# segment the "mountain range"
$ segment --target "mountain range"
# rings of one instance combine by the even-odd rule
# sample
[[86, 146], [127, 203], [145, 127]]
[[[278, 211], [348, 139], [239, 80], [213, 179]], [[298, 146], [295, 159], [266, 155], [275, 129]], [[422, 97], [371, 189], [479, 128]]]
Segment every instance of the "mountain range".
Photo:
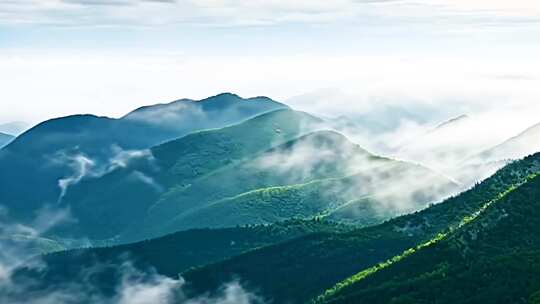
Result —
[[263, 97], [244, 99], [229, 92], [198, 101], [186, 99], [139, 108], [118, 119], [88, 115], [76, 115], [46, 121], [21, 134], [0, 151], [1, 219], [10, 219], [0, 223], [0, 268], [9, 285], [0, 279], [0, 302], [24, 302], [28, 299], [74, 298], [79, 303], [114, 302], [120, 289], [135, 279], [136, 288], [170, 288], [179, 303], [213, 303], [210, 299], [236, 283], [248, 294], [246, 303], [538, 303], [540, 296], [540, 240], [539, 236], [540, 154], [535, 147], [539, 128], [535, 126], [501, 144], [478, 151], [459, 145], [447, 151], [433, 139], [439, 139], [468, 124], [471, 117], [461, 116], [441, 124], [403, 147], [403, 154], [429, 150], [435, 160], [452, 159], [453, 172], [460, 172], [458, 182], [423, 165], [373, 154], [334, 129], [328, 121]]
[[[77, 115], [49, 120], [39, 124], [19, 136], [0, 151], [0, 182], [7, 190], [0, 192], [0, 200], [8, 209], [12, 217], [25, 221], [35, 217], [35, 212], [44, 206], [55, 205], [66, 192], [66, 188], [75, 183], [87, 174], [94, 175], [99, 174], [121, 164], [123, 158], [132, 155], [134, 151], [147, 149], [155, 145], [174, 139], [201, 128], [216, 128], [239, 122], [238, 119], [248, 119], [255, 115], [274, 109], [287, 108], [284, 105], [266, 98], [243, 99], [236, 95], [226, 93], [198, 101], [185, 101], [147, 107], [135, 111], [123, 118], [115, 119], [90, 115]], [[148, 113], [155, 113], [156, 109], [165, 109], [172, 107], [174, 115], [183, 115], [183, 120], [178, 120], [176, 125], [163, 125], [163, 120], [157, 116], [152, 119], [141, 119]], [[232, 113], [230, 117], [215, 119], [215, 112], [221, 110], [225, 113]], [[182, 104], [185, 108], [178, 108], [177, 104]], [[32, 189], [31, 193], [24, 189]]]
[[[309, 219], [318, 216], [327, 216], [336, 220], [349, 220], [359, 224], [377, 223], [397, 214], [419, 209], [436, 200], [457, 191], [458, 185], [423, 167], [374, 156], [338, 133], [331, 131], [311, 131], [320, 123], [319, 119], [308, 114], [287, 109], [267, 113], [230, 127], [197, 132], [151, 148], [148, 157], [139, 157], [102, 175], [85, 178], [70, 188], [62, 199], [61, 206], [69, 207], [77, 221], [75, 227], [61, 227], [53, 232], [68, 238], [85, 236], [98, 241], [125, 242], [160, 236], [168, 233], [195, 228], [231, 227], [249, 224], [268, 224], [296, 217]], [[397, 184], [396, 188], [387, 187], [382, 190], [382, 184]], [[416, 182], [404, 187], [412, 177]], [[129, 214], [122, 211], [129, 207]]]
[[497, 142], [492, 138], [501, 138], [496, 136], [487, 136], [486, 130], [490, 130], [484, 121], [464, 114], [440, 123], [435, 127], [405, 142], [392, 154], [401, 159], [416, 161], [445, 174], [461, 184], [469, 186], [488, 177], [510, 161], [522, 158], [538, 151], [540, 146], [540, 125], [535, 125], [508, 139], [504, 139]]
[[[40, 270], [20, 269], [17, 277], [22, 280], [27, 275], [43, 278], [46, 286], [51, 280], [59, 286], [84, 274], [81, 267], [64, 268], [68, 265], [92, 264], [95, 258], [103, 263], [127, 254], [142, 267], [152, 267], [162, 274], [174, 277], [181, 273], [193, 295], [216, 291], [223, 284], [239, 277], [246, 287], [257, 291], [260, 296], [277, 303], [306, 303], [312, 301], [323, 303], [430, 303], [436, 299], [442, 303], [491, 303], [516, 302], [523, 298], [534, 297], [540, 286], [534, 279], [537, 270], [527, 263], [534, 261], [538, 249], [536, 205], [535, 198], [539, 189], [540, 153], [511, 164], [472, 189], [421, 211], [399, 217], [375, 226], [348, 229], [317, 220], [241, 228], [183, 232], [163, 238], [131, 245], [53, 254], [45, 257], [48, 266]], [[264, 246], [229, 255], [229, 249], [221, 249], [223, 242], [236, 245], [244, 236], [243, 231], [289, 231], [289, 225], [309, 225], [307, 234], [273, 239]], [[196, 255], [215, 257], [187, 265], [183, 263], [192, 259], [180, 258], [188, 235], [201, 233], [229, 236], [197, 238], [198, 242], [208, 242]], [[97, 277], [114, 275], [119, 270], [113, 267], [91, 274]], [[114, 284], [101, 285], [104, 293]], [[45, 287], [37, 285], [33, 291], [39, 293]], [[492, 279], [484, 280], [487, 275]]]

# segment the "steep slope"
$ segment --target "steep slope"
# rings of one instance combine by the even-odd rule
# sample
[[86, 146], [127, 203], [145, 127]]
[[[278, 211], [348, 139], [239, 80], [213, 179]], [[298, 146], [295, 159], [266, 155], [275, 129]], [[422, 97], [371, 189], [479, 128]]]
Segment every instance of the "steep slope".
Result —
[[538, 278], [540, 274], [540, 236], [538, 232], [540, 225], [540, 177], [534, 174], [528, 182], [511, 189], [496, 200], [489, 203], [478, 213], [464, 219], [461, 227], [441, 235], [427, 244], [406, 252], [400, 257], [363, 272], [339, 285], [318, 300], [322, 303], [517, 303], [538, 300], [540, 285]]
[[14, 139], [14, 136], [8, 134], [0, 133], [0, 148], [4, 147], [6, 145]]
[[376, 226], [360, 229], [353, 232], [341, 234], [316, 234], [293, 240], [289, 242], [252, 251], [224, 261], [189, 271], [183, 274], [195, 294], [214, 290], [232, 278], [239, 278], [250, 288], [257, 290], [267, 299], [272, 299], [277, 303], [302, 303], [320, 294], [326, 289], [343, 280], [420, 244], [430, 240], [454, 227], [458, 227], [465, 217], [475, 214], [488, 202], [495, 199], [516, 185], [525, 182], [530, 173], [540, 173], [540, 153], [523, 160], [510, 164], [485, 181], [471, 189], [457, 196], [419, 212], [397, 218]]
[[222, 127], [248, 119], [257, 114], [286, 107], [267, 98], [244, 99], [232, 94], [222, 94], [200, 101], [190, 101], [189, 103], [208, 106], [187, 107], [171, 114], [182, 114], [178, 119], [186, 117], [205, 115], [204, 109], [209, 108], [209, 117], [215, 114], [215, 108], [222, 110], [224, 115], [220, 120], [213, 118], [207, 126], [202, 122], [193, 125], [191, 120], [177, 120], [174, 128], [162, 125], [163, 116], [135, 120], [134, 115], [138, 117], [149, 111], [158, 111], [162, 106], [149, 107], [135, 112], [123, 119], [114, 119], [89, 115], [77, 115], [54, 119], [42, 123], [25, 132], [0, 151], [0, 184], [5, 186], [6, 191], [0, 192], [0, 203], [8, 208], [13, 217], [24, 219], [32, 218], [38, 209], [46, 205], [54, 205], [65, 194], [66, 188], [78, 182], [87, 175], [101, 175], [114, 167], [123, 166], [126, 159], [119, 159], [137, 154], [135, 150], [143, 150], [155, 145], [184, 135], [190, 132], [211, 127]]
[[[71, 188], [62, 203], [70, 207], [73, 214], [78, 220], [77, 226], [64, 230], [79, 236], [86, 236], [96, 239], [110, 238], [119, 234], [132, 224], [135, 230], [140, 229], [150, 207], [154, 210], [157, 226], [163, 226], [166, 219], [170, 219], [180, 212], [202, 204], [220, 190], [231, 192], [235, 189], [223, 189], [222, 185], [233, 180], [228, 180], [207, 178], [216, 172], [249, 158], [280, 143], [293, 139], [309, 128], [309, 124], [317, 124], [320, 120], [305, 113], [288, 110], [279, 110], [258, 116], [243, 123], [226, 128], [196, 132], [181, 138], [152, 148], [148, 157], [118, 168], [102, 176], [87, 178]], [[140, 235], [136, 239], [147, 238], [147, 235]], [[164, 217], [159, 216], [158, 212], [164, 212]], [[167, 230], [164, 234], [176, 230]], [[96, 193], [89, 197], [88, 193]]]

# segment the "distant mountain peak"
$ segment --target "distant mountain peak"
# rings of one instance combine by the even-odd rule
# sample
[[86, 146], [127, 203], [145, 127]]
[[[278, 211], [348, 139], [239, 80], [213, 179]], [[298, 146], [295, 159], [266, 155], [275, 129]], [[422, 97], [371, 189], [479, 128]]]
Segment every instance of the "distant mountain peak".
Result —
[[29, 125], [28, 123], [20, 121], [16, 121], [12, 122], [4, 123], [0, 124], [0, 132], [2, 133], [16, 136], [22, 133], [28, 129]]
[[514, 137], [508, 140], [516, 139], [514, 138], [519, 138], [519, 137], [527, 135], [528, 133], [535, 132], [537, 129], [540, 130], [540, 123], [538, 123], [534, 125], [521, 132], [521, 133]]
[[15, 137], [9, 134], [1, 133], [0, 131], [0, 148], [1, 148], [6, 145], [14, 139]]
[[244, 99], [238, 95], [234, 93], [228, 92], [224, 92], [207, 98], [199, 101], [202, 101], [212, 99], [229, 98], [240, 99]]
[[194, 101], [198, 103], [213, 102], [233, 101], [244, 102], [255, 102], [253, 101], [278, 104], [285, 107], [285, 105], [278, 102], [266, 96], [259, 96], [244, 98], [234, 93], [229, 92], [225, 92], [207, 98]]
[[496, 161], [518, 159], [540, 151], [540, 122], [528, 128], [517, 135], [508, 139], [492, 148], [485, 150], [469, 160], [472, 162], [485, 161]]

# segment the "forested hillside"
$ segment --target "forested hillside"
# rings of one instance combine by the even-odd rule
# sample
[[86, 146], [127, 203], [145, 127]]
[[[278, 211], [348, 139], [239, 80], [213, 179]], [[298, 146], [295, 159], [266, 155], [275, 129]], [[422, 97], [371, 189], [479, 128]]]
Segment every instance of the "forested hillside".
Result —
[[316, 302], [323, 303], [537, 303], [540, 289], [540, 240], [538, 230], [540, 226], [540, 177], [534, 173], [525, 184], [517, 184], [495, 200], [486, 204], [484, 208], [477, 213], [463, 219], [462, 225], [456, 229], [451, 230], [420, 246], [375, 267], [353, 276], [329, 291]]
[[279, 303], [289, 301], [301, 303], [316, 297], [335, 284], [362, 271], [387, 260], [453, 229], [457, 228], [464, 219], [477, 213], [487, 203], [498, 198], [509, 190], [526, 181], [531, 174], [540, 173], [540, 153], [508, 165], [492, 177], [457, 196], [419, 212], [396, 218], [379, 225], [341, 234], [317, 234], [293, 240], [287, 243], [252, 251], [225, 261], [188, 271], [184, 275], [196, 293], [212, 290], [235, 276], [242, 278], [248, 286], [261, 291], [262, 295]]
[[62, 201], [63, 205], [68, 206], [77, 221], [76, 225], [56, 228], [55, 232], [62, 236], [76, 237], [83, 236], [99, 241], [126, 242], [161, 236], [177, 231], [196, 228], [219, 227], [231, 227], [248, 224], [268, 224], [296, 217], [307, 219], [319, 216], [329, 216], [332, 220], [364, 225], [378, 223], [393, 216], [421, 209], [428, 204], [457, 191], [460, 187], [446, 178], [424, 167], [373, 155], [334, 131], [322, 130], [312, 131], [322, 124], [322, 120], [302, 112], [285, 109], [263, 114], [240, 124], [224, 128], [196, 132], [181, 138], [152, 148], [147, 156], [134, 159], [102, 176], [89, 177], [72, 186]]
[[151, 273], [155, 271], [160, 274], [175, 278], [182, 272], [189, 268], [214, 262], [252, 250], [314, 233], [338, 233], [350, 231], [351, 227], [322, 220], [317, 219], [309, 221], [295, 220], [289, 220], [269, 225], [257, 225], [242, 227], [219, 229], [203, 229], [183, 231], [155, 239], [119, 246], [69, 250], [48, 254], [37, 260], [42, 267], [22, 267], [13, 274], [14, 281], [23, 283], [30, 280], [35, 283], [22, 291], [39, 296], [47, 293], [49, 289], [60, 290], [67, 288], [73, 282], [91, 282], [96, 293], [110, 294], [121, 281], [124, 270], [122, 266], [127, 263], [132, 264], [137, 268]]

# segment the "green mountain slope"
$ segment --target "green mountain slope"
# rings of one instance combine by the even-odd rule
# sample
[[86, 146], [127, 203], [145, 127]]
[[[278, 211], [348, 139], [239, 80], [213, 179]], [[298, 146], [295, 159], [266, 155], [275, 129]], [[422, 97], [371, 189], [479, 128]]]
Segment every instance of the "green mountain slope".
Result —
[[[176, 218], [177, 222], [182, 225], [176, 227], [203, 226], [232, 226], [240, 224], [248, 224], [269, 223], [293, 217], [309, 218], [315, 216], [327, 217], [335, 221], [345, 221], [351, 224], [364, 225], [379, 223], [394, 216], [424, 208], [429, 203], [456, 190], [457, 186], [440, 176], [422, 167], [381, 158], [373, 157], [367, 169], [359, 168], [360, 172], [349, 176], [341, 177], [330, 177], [319, 179], [315, 175], [313, 180], [303, 184], [296, 184], [285, 186], [277, 186], [253, 190], [233, 197], [220, 200]], [[403, 190], [403, 186], [412, 175], [422, 176], [431, 180], [431, 184], [427, 186], [423, 184]], [[336, 165], [351, 164], [347, 161], [334, 159]], [[399, 185], [399, 189], [392, 191], [392, 185]], [[392, 205], [394, 200], [399, 200], [399, 205]], [[346, 175], [348, 171], [341, 171], [341, 175]], [[288, 171], [289, 175], [294, 175], [294, 171]], [[255, 173], [251, 176], [261, 176]]]
[[[529, 236], [537, 226], [536, 201], [539, 180], [530, 176], [540, 174], [540, 153], [512, 163], [484, 182], [457, 196], [419, 212], [399, 217], [379, 225], [350, 231], [345, 228], [315, 229], [308, 228], [309, 234], [305, 235], [293, 233], [291, 237], [275, 238], [279, 243], [265, 242], [265, 237], [256, 233], [244, 235], [241, 229], [257, 229], [253, 227], [181, 232], [172, 236], [130, 245], [107, 248], [72, 251], [47, 256], [51, 266], [37, 270], [19, 272], [21, 281], [29, 276], [36, 280], [34, 287], [38, 290], [61, 286], [66, 282], [76, 281], [80, 271], [93, 270], [95, 259], [106, 267], [90, 280], [100, 288], [111, 287], [118, 265], [123, 264], [123, 253], [134, 256], [135, 263], [142, 268], [154, 266], [161, 273], [173, 277], [181, 273], [187, 283], [185, 291], [190, 295], [203, 294], [217, 290], [226, 283], [238, 278], [246, 289], [256, 291], [263, 297], [276, 303], [303, 303], [316, 297], [339, 282], [345, 281], [323, 299], [328, 301], [353, 298], [358, 286], [385, 273], [411, 260], [415, 267], [405, 266], [402, 274], [398, 271], [395, 286], [417, 272], [420, 279], [441, 273], [433, 270], [432, 265], [444, 267], [439, 263], [429, 263], [433, 260], [448, 263], [450, 270], [459, 273], [459, 267], [473, 265], [478, 273], [497, 268], [481, 261], [506, 263], [495, 271], [513, 271], [517, 273], [527, 267], [529, 262], [535, 262], [536, 235]], [[535, 283], [526, 278], [535, 278], [533, 272], [523, 280], [515, 280], [535, 289]], [[290, 231], [281, 226], [269, 225], [262, 231]], [[413, 257], [432, 248], [443, 248], [432, 255]], [[472, 264], [452, 263], [471, 259]], [[533, 294], [533, 290], [519, 294], [525, 297]], [[448, 243], [451, 250], [446, 253], [443, 244]], [[513, 259], [517, 260], [516, 264], [508, 263]], [[315, 219], [308, 223], [320, 223]], [[521, 207], [513, 209], [514, 203]]]
[[[181, 138], [155, 147], [151, 149], [151, 159], [143, 159], [131, 163], [127, 166], [118, 168], [103, 176], [92, 178], [88, 178], [73, 186], [64, 199], [63, 204], [70, 206], [72, 213], [78, 220], [76, 227], [69, 227], [68, 231], [76, 236], [87, 236], [94, 239], [104, 239], [116, 236], [132, 225], [133, 240], [147, 239], [150, 235], [135, 235], [136, 230], [142, 229], [141, 224], [149, 212], [153, 215], [144, 226], [152, 226], [155, 218], [155, 226], [163, 226], [165, 220], [170, 219], [179, 213], [198, 206], [223, 191], [234, 194], [234, 189], [224, 189], [223, 185], [234, 182], [230, 176], [225, 175], [223, 180], [206, 177], [261, 152], [269, 149], [274, 145], [288, 141], [298, 136], [311, 124], [319, 124], [320, 120], [305, 113], [288, 110], [277, 110], [251, 119], [243, 123], [225, 128], [196, 132]], [[176, 231], [171, 229], [164, 231], [160, 231], [160, 235]]]
[[[351, 143], [340, 134], [328, 131], [318, 131], [293, 140], [261, 153], [248, 154], [240, 161], [226, 165], [193, 181], [190, 185], [170, 191], [150, 209], [146, 223], [151, 227], [173, 231], [182, 229], [231, 225], [247, 224], [243, 222], [225, 223], [207, 221], [199, 223], [198, 220], [207, 217], [203, 214], [206, 210], [215, 211], [225, 217], [228, 213], [226, 209], [223, 213], [219, 212], [219, 207], [213, 202], [238, 195], [256, 189], [308, 182], [321, 178], [340, 176], [344, 174], [346, 164], [345, 160], [347, 156], [359, 156], [372, 158], [374, 162], [379, 160], [357, 146]], [[307, 151], [302, 150], [302, 158], [312, 158], [311, 165], [305, 163], [304, 159], [294, 160], [283, 168], [273, 164], [276, 157], [291, 160], [300, 147], [309, 147]], [[330, 152], [333, 157], [319, 157], [313, 150]], [[171, 222], [164, 221], [167, 215], [175, 215]], [[269, 146], [277, 142], [275, 138], [267, 142]], [[261, 142], [265, 137], [260, 137], [256, 141]], [[298, 125], [305, 125], [304, 121]], [[279, 134], [284, 134], [283, 129]], [[244, 126], [242, 130], [249, 128]]]
[[343, 280], [420, 244], [426, 242], [447, 231], [452, 227], [458, 227], [465, 217], [474, 214], [483, 207], [485, 203], [497, 198], [515, 185], [524, 182], [530, 174], [540, 172], [540, 153], [507, 166], [490, 178], [471, 189], [457, 196], [419, 212], [399, 217], [379, 225], [343, 234], [318, 234], [304, 237], [285, 243], [257, 250], [211, 265], [188, 271], [184, 275], [195, 294], [217, 289], [222, 283], [238, 276], [249, 287], [259, 291], [265, 297], [279, 303], [302, 303], [320, 294], [328, 288]]
[[464, 220], [459, 228], [448, 232], [415, 251], [410, 251], [387, 266], [380, 266], [353, 277], [341, 284], [319, 299], [321, 303], [525, 303], [537, 300], [540, 289], [540, 236], [538, 232], [540, 225], [540, 176], [533, 175], [528, 182], [511, 189], [496, 200], [488, 203], [482, 211]]
[[[287, 107], [267, 98], [244, 99], [232, 94], [223, 94], [199, 101], [182, 102], [194, 106], [186, 106], [181, 109], [164, 109], [174, 113], [171, 117], [186, 120], [176, 120], [175, 127], [163, 124], [163, 117], [144, 116], [148, 119], [133, 119], [132, 114], [120, 120], [90, 115], [77, 115], [54, 119], [41, 123], [22, 134], [0, 151], [0, 182], [6, 189], [0, 192], [0, 204], [9, 209], [11, 217], [26, 220], [35, 216], [35, 212], [45, 205], [55, 205], [66, 190], [62, 190], [60, 186], [66, 188], [80, 180], [84, 175], [93, 176], [101, 175], [112, 166], [119, 166], [116, 158], [126, 156], [126, 151], [143, 150], [155, 145], [184, 135], [190, 132], [213, 127], [222, 127], [248, 119], [258, 114]], [[136, 111], [139, 116], [146, 111], [157, 111], [158, 106]], [[187, 117], [205, 117], [209, 119], [199, 119], [197, 125]], [[214, 118], [216, 110], [222, 111], [223, 115], [220, 120]], [[208, 108], [212, 114], [204, 112]]]
[[[241, 124], [226, 128], [195, 133], [152, 149], [153, 165], [137, 163], [114, 171], [100, 178], [83, 181], [66, 196], [65, 201], [79, 220], [77, 224], [81, 234], [98, 239], [110, 238], [119, 235], [118, 241], [125, 242], [160, 236], [174, 231], [208, 227], [229, 227], [237, 225], [271, 223], [294, 217], [307, 218], [325, 215], [355, 199], [370, 196], [368, 208], [373, 212], [364, 215], [362, 211], [366, 206], [353, 204], [337, 213], [359, 224], [377, 223], [394, 215], [419, 209], [443, 196], [456, 190], [457, 186], [446, 179], [422, 167], [374, 156], [338, 133], [330, 131], [317, 131], [298, 137], [321, 121], [307, 114], [290, 110], [279, 110], [256, 117]], [[137, 174], [144, 175], [146, 181], [134, 178]], [[86, 193], [100, 193], [90, 197]], [[335, 214], [333, 220], [341, 220]], [[382, 205], [385, 212], [379, 210]]]

